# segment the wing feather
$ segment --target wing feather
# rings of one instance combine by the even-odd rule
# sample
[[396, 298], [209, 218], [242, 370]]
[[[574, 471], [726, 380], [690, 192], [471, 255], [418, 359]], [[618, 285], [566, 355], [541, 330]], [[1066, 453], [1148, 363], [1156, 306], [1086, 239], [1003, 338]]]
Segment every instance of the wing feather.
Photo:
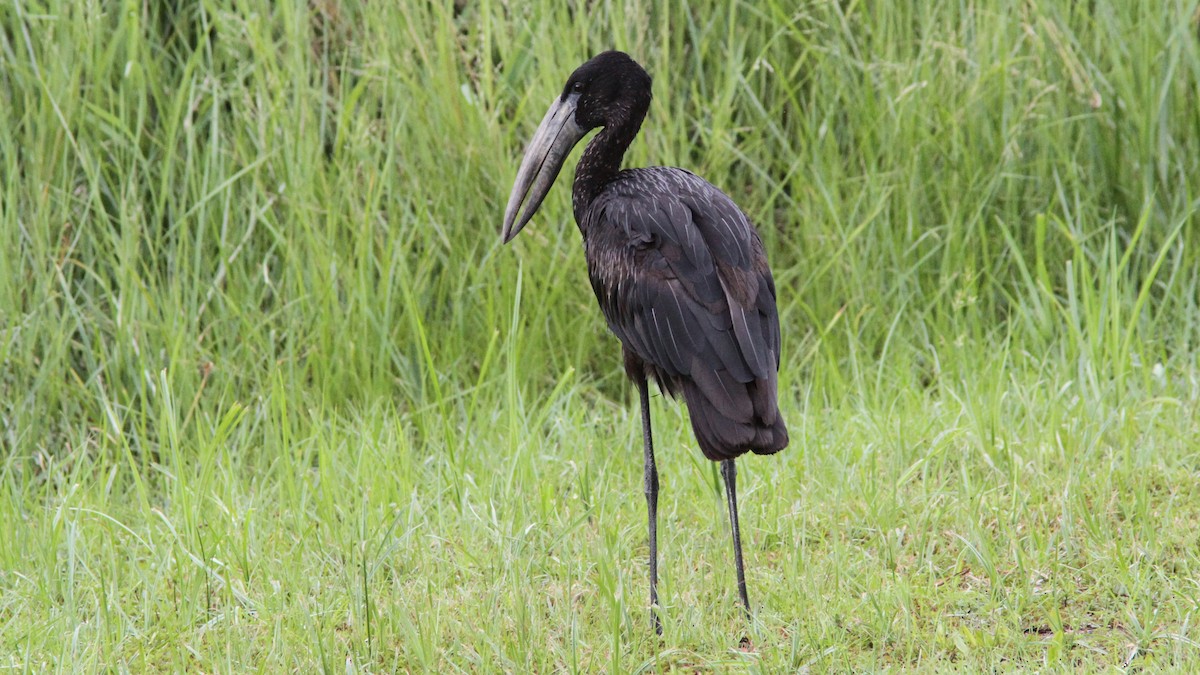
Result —
[[[779, 343], [774, 288], [759, 239], [743, 213], [728, 197], [695, 175], [678, 169], [658, 170], [624, 171], [632, 180], [616, 181], [598, 198], [583, 225], [592, 282], [611, 329], [633, 353], [671, 377], [694, 377], [708, 395], [732, 405], [717, 389], [718, 382], [697, 370], [723, 370], [739, 384], [765, 379], [778, 367]], [[644, 173], [656, 172], [651, 182]]]

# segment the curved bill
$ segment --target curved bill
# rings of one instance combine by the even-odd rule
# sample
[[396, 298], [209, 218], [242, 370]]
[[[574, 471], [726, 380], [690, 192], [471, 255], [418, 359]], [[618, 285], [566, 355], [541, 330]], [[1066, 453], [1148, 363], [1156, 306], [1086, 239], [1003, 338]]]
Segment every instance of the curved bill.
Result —
[[[572, 94], [565, 99], [555, 98], [525, 151], [505, 212], [502, 236], [505, 243], [511, 241], [528, 222], [540, 206], [557, 177], [569, 152], [588, 131], [576, 124], [575, 117], [578, 94]], [[527, 204], [522, 212], [522, 204]]]

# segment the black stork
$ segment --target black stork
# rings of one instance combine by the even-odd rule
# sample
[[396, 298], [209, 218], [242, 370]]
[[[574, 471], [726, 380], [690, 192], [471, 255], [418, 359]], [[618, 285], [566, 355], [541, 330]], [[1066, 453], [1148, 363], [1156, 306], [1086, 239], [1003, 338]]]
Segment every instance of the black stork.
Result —
[[644, 485], [648, 508], [650, 601], [656, 631], [662, 633], [657, 608], [657, 472], [653, 451], [647, 377], [668, 394], [683, 395], [698, 445], [707, 459], [720, 462], [731, 523], [738, 589], [748, 621], [750, 608], [745, 581], [736, 498], [736, 458], [747, 452], [773, 454], [788, 445], [788, 435], [777, 405], [777, 374], [780, 356], [780, 333], [774, 284], [760, 236], [739, 207], [715, 186], [684, 169], [661, 167], [620, 170], [622, 158], [638, 132], [651, 102], [651, 77], [627, 54], [608, 50], [577, 68], [551, 105], [524, 154], [504, 216], [503, 241], [511, 241], [538, 210], [572, 148], [592, 129], [604, 128], [587, 146], [577, 167], [573, 187], [573, 211], [582, 236], [591, 284], [609, 327], [622, 343], [625, 370], [639, 390], [644, 444]]

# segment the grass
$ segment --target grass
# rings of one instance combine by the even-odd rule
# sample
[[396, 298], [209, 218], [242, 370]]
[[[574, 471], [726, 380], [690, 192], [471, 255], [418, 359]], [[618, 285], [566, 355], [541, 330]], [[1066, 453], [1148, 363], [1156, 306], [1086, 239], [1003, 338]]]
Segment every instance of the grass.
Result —
[[[1195, 670], [1200, 664], [1200, 255], [1200, 29], [1196, 0], [1134, 3], [985, 0], [944, 3], [800, 2], [459, 3], [273, 2], [117, 3], [15, 0], [0, 7], [0, 653], [0, 668], [16, 671], [396, 672]], [[741, 510], [754, 624], [739, 616], [719, 477], [695, 448], [681, 405], [654, 398], [660, 460], [663, 638], [648, 624], [638, 411], [588, 286], [563, 184], [513, 247], [499, 245], [499, 218], [524, 141], [573, 66], [613, 45], [631, 52], [654, 74], [656, 101], [628, 163], [686, 165], [726, 189], [759, 224], [775, 270], [785, 339], [780, 391], [793, 442], [784, 454], [740, 462]]]

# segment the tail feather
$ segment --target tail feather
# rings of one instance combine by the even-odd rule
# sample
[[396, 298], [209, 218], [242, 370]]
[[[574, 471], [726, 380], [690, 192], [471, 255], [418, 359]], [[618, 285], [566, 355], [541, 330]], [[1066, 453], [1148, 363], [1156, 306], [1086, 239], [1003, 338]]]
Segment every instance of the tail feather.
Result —
[[[761, 379], [746, 383], [737, 382], [726, 370], [708, 370], [705, 374], [683, 382], [682, 389], [697, 442], [707, 459], [718, 461], [735, 458], [747, 452], [758, 454], [772, 454], [786, 448], [789, 438], [783, 419], [779, 412], [776, 398], [775, 373], [771, 372], [768, 379]], [[706, 369], [693, 369], [694, 375]]]

